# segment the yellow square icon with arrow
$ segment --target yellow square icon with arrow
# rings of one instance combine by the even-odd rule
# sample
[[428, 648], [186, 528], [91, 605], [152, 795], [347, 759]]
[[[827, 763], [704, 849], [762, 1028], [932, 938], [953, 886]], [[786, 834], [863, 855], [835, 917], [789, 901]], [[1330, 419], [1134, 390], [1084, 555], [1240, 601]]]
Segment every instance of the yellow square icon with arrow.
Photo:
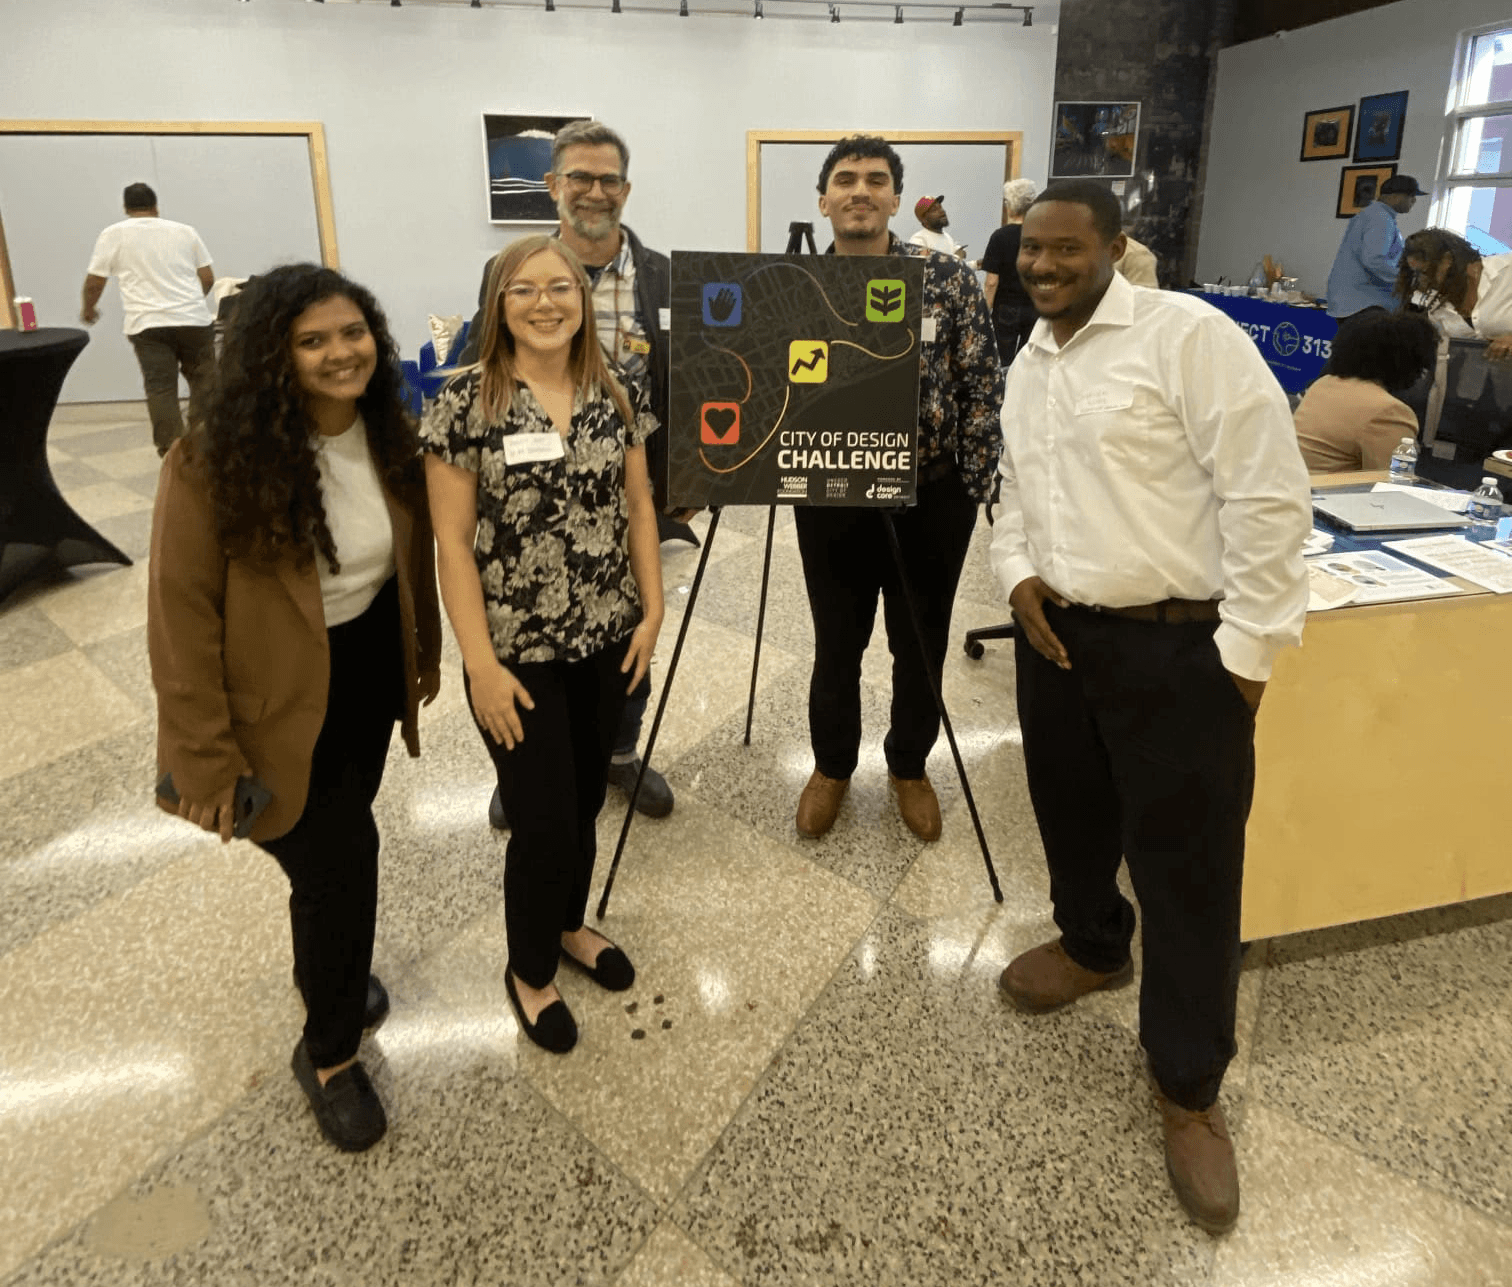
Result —
[[790, 381], [794, 383], [826, 383], [828, 371], [828, 342], [816, 340], [793, 340], [789, 344], [788, 367]]

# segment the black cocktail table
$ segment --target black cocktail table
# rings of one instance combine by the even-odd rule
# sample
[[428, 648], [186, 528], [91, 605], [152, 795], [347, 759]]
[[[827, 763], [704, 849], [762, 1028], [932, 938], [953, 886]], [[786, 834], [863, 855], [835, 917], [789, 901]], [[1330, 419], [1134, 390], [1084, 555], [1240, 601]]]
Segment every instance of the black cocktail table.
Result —
[[102, 561], [131, 566], [132, 560], [92, 528], [65, 501], [54, 482], [47, 458], [45, 437], [66, 373], [90, 338], [85, 331], [71, 328], [46, 328], [28, 332], [0, 330], [0, 600], [33, 572], [53, 560], [65, 567]]

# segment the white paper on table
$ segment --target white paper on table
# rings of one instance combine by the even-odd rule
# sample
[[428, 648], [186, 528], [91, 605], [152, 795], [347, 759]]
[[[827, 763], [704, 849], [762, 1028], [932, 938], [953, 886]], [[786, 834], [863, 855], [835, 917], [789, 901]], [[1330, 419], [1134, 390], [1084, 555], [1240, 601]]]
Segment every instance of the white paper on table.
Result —
[[1333, 548], [1335, 538], [1333, 534], [1324, 530], [1314, 527], [1312, 531], [1304, 541], [1302, 552], [1304, 558], [1310, 557], [1328, 552]]
[[1357, 595], [1357, 587], [1322, 569], [1315, 561], [1307, 565], [1309, 577], [1309, 596], [1308, 611], [1320, 611], [1335, 608], [1353, 602]]
[[1436, 536], [1382, 542], [1386, 547], [1408, 555], [1417, 560], [1473, 582], [1499, 594], [1512, 593], [1512, 558], [1496, 549], [1473, 542], [1462, 536]]
[[1373, 492], [1387, 491], [1411, 494], [1449, 512], [1464, 513], [1467, 509], [1472, 496], [1469, 492], [1419, 487], [1410, 485], [1381, 482], [1372, 487]]
[[1463, 594], [1464, 590], [1448, 581], [1413, 566], [1391, 555], [1377, 552], [1333, 553], [1307, 561], [1310, 577], [1314, 568], [1355, 587], [1356, 593], [1353, 601], [1361, 604], [1389, 602]]

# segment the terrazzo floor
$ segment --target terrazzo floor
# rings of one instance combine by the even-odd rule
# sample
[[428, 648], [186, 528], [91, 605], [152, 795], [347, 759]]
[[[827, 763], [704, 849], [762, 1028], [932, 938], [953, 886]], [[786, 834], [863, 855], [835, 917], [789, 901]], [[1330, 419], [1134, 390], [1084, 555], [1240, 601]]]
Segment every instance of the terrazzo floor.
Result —
[[[1512, 1281], [1512, 898], [1257, 944], [1247, 958], [1240, 1000], [1240, 1052], [1223, 1090], [1237, 1145], [1244, 1207], [1237, 1229], [1216, 1241], [1189, 1224], [1168, 1189], [1137, 1039], [1134, 988], [1032, 1020], [1000, 1004], [995, 977], [1012, 954], [1051, 935], [1046, 878], [1023, 782], [1009, 645], [949, 658], [945, 689], [1005, 897], [995, 905], [944, 741], [930, 766], [945, 808], [945, 837], [924, 847], [898, 821], [879, 756], [889, 660], [880, 634], [866, 660], [864, 758], [833, 834], [816, 843], [795, 835], [792, 809], [810, 767], [804, 716], [810, 629], [789, 514], [780, 514], [752, 740], [743, 740], [766, 513], [732, 509], [722, 518], [655, 757], [678, 793], [671, 818], [634, 823], [604, 929], [637, 960], [638, 986], [617, 997], [562, 979], [584, 1035], [568, 1058], [547, 1055], [520, 1038], [503, 993], [502, 839], [486, 826], [491, 767], [465, 713], [455, 646], [449, 646], [442, 697], [422, 715], [423, 758], [393, 754], [378, 807], [384, 847], [376, 965], [395, 1008], [362, 1052], [390, 1111], [388, 1138], [355, 1158], [325, 1146], [286, 1065], [301, 1019], [291, 983], [283, 881], [272, 861], [241, 841], [225, 848], [151, 807], [154, 717], [144, 644], [146, 554], [157, 465], [140, 405], [64, 407], [49, 435], [55, 477], [73, 505], [138, 563], [39, 577], [0, 603], [0, 1015], [0, 1285], [514, 1284], [721, 1287], [978, 1284], [1235, 1287], [1487, 1287]], [[981, 528], [956, 607], [957, 631], [1003, 618]], [[664, 680], [699, 552], [665, 546], [669, 612], [655, 675]], [[614, 790], [600, 824], [602, 878], [621, 826], [625, 797]]]

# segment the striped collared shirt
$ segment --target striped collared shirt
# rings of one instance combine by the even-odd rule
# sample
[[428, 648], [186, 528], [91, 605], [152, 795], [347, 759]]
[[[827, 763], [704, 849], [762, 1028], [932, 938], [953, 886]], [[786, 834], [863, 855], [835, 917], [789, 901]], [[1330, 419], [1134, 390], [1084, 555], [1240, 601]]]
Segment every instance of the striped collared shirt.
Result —
[[649, 361], [649, 345], [644, 324], [637, 314], [635, 274], [629, 239], [622, 234], [620, 249], [611, 261], [598, 271], [590, 269], [595, 320], [600, 344], [607, 357], [618, 364], [633, 379], [640, 381], [645, 378]]

